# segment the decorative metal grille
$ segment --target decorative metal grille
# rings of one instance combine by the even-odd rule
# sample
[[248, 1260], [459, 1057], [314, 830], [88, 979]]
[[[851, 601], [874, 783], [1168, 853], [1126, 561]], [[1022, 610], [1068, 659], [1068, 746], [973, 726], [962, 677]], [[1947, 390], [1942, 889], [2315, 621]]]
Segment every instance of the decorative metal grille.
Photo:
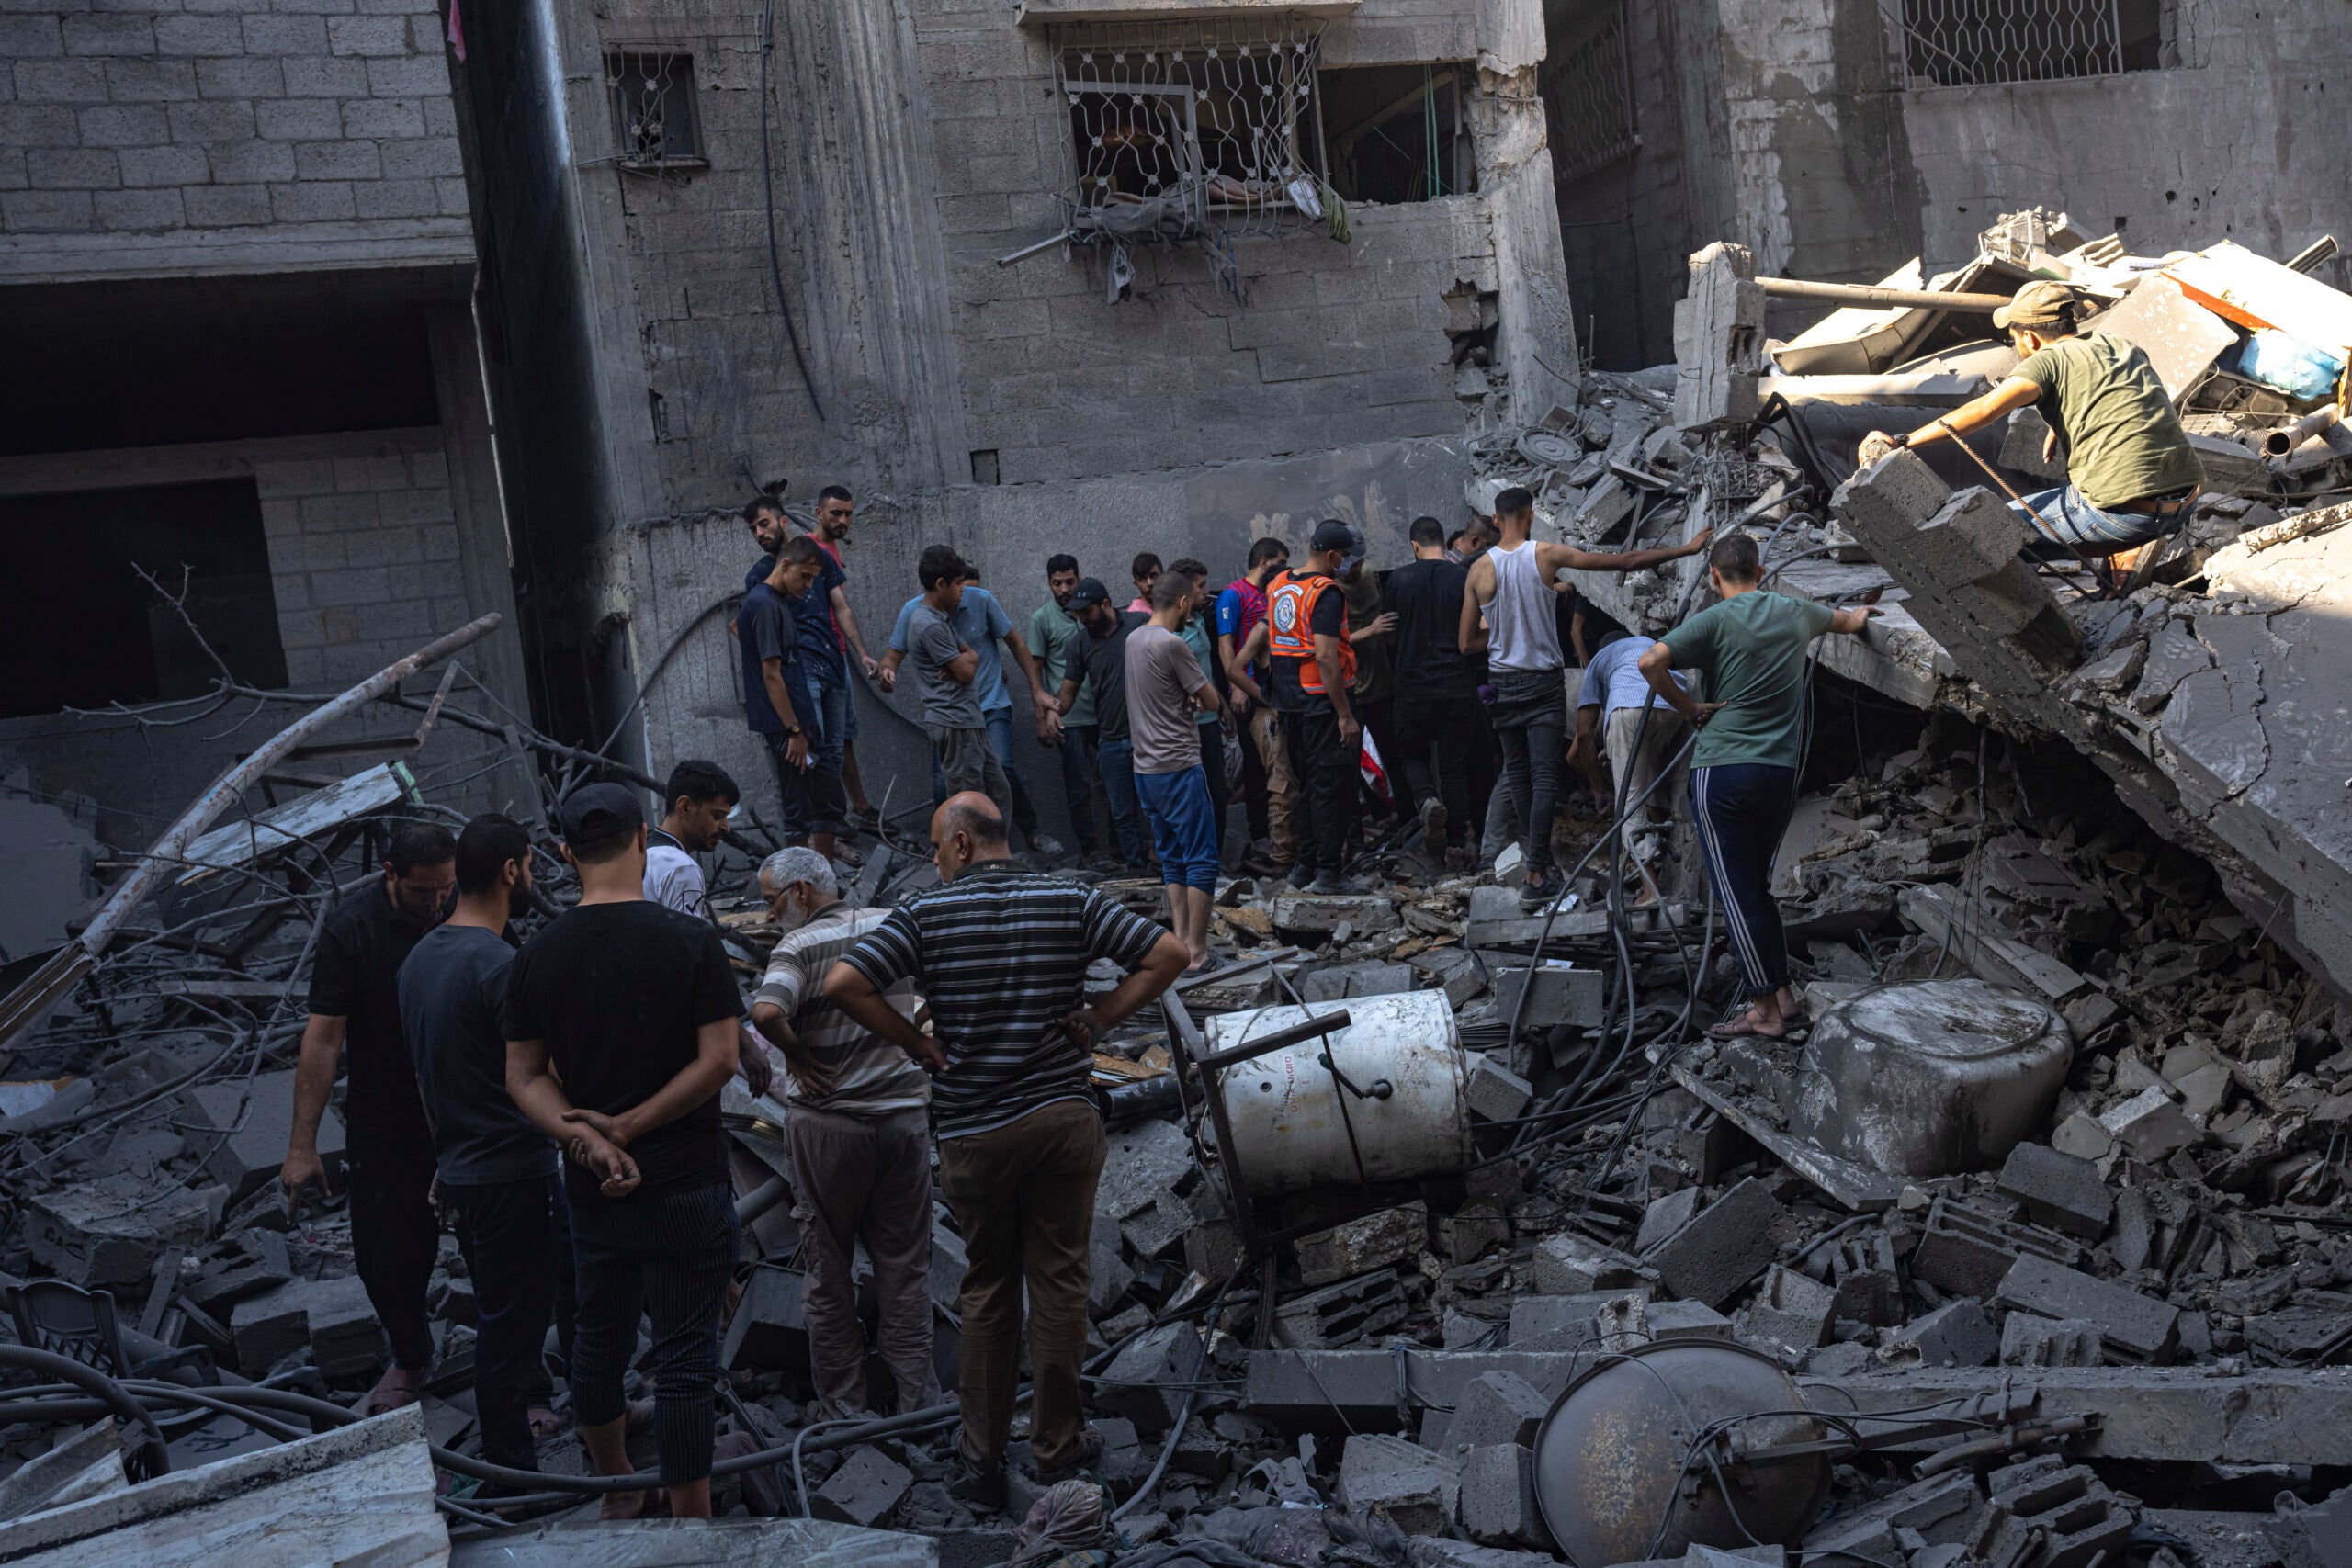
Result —
[[626, 166], [701, 160], [703, 155], [694, 98], [692, 56], [667, 51], [620, 49], [605, 56], [605, 76], [612, 101], [620, 162]]
[[1555, 150], [1555, 178], [1566, 181], [1592, 172], [1633, 152], [1639, 145], [1630, 81], [1624, 10], [1622, 5], [1613, 6], [1593, 30], [1560, 54], [1548, 85], [1549, 129]]
[[1905, 68], [1909, 87], [2008, 84], [2090, 77], [2158, 67], [2162, 39], [2157, 6], [2149, 0], [1902, 0], [1901, 21]]
[[1060, 197], [1066, 228], [1081, 237], [1102, 236], [1121, 243], [1211, 239], [1216, 245], [1322, 221], [1322, 161], [1315, 126], [1314, 86], [1321, 25], [1311, 18], [1284, 17], [1278, 27], [1190, 24], [1117, 28], [1073, 28], [1057, 33], [1059, 84], [1070, 118], [1075, 167], [1071, 185]]

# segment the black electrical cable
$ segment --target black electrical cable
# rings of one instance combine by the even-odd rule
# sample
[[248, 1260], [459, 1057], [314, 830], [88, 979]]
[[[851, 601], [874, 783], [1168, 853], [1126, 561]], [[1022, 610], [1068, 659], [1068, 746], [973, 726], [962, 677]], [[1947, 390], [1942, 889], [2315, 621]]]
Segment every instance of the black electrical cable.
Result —
[[0, 1365], [20, 1366], [73, 1385], [96, 1396], [128, 1424], [143, 1429], [146, 1436], [132, 1456], [136, 1471], [131, 1480], [150, 1480], [168, 1474], [172, 1461], [159, 1424], [125, 1384], [93, 1368], [62, 1354], [19, 1345], [0, 1345]]
[[765, 0], [762, 16], [759, 85], [760, 106], [760, 143], [768, 256], [776, 300], [797, 370], [812, 408], [821, 423], [828, 420], [809, 371], [785, 289], [776, 230], [776, 212], [773, 181], [769, 123], [771, 104], [770, 71], [774, 46], [773, 26], [775, 0]]

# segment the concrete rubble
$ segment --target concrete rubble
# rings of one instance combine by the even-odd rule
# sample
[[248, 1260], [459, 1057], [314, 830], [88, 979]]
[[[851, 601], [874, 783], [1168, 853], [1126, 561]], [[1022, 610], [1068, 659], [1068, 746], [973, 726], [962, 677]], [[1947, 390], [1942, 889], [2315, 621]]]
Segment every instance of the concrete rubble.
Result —
[[[1837, 1556], [1889, 1568], [2109, 1568], [2137, 1540], [2162, 1568], [2334, 1562], [2317, 1541], [2352, 1450], [2352, 905], [2339, 595], [2352, 593], [2352, 502], [2301, 506], [2352, 480], [2352, 443], [2301, 422], [2311, 401], [2232, 372], [2256, 259], [2233, 246], [2162, 259], [2056, 231], [2035, 254], [1970, 268], [1972, 288], [2055, 269], [2113, 302], [2111, 321], [2148, 345], [2209, 456], [2207, 495], [2147, 580], [2121, 592], [2025, 567], [2008, 513], [1971, 478], [1900, 453], [1849, 479], [1856, 439], [1875, 422], [1905, 429], [1985, 388], [2009, 367], [1951, 311], [1842, 311], [1792, 346], [1767, 341], [1753, 256], [1724, 244], [1695, 256], [1675, 368], [1588, 376], [1578, 403], [1481, 441], [1474, 505], [1510, 483], [1536, 491], [1541, 535], [1608, 549], [1740, 525], [1757, 532], [1781, 591], [1888, 609], [1873, 634], [1822, 649], [1809, 784], [1776, 875], [1812, 1027], [1783, 1040], [1705, 1041], [1736, 979], [1683, 829], [1645, 855], [1598, 852], [1612, 807], [1578, 789], [1552, 829], [1579, 874], [1557, 908], [1528, 914], [1498, 874], [1448, 872], [1399, 823], [1359, 896], [1320, 898], [1245, 874], [1219, 886], [1212, 938], [1236, 960], [1127, 1023], [1097, 1055], [1113, 1134], [1091, 1236], [1090, 1398], [1104, 1483], [1130, 1510], [1104, 1549], [1216, 1567], [1524, 1568], [1557, 1560], [1542, 1457], [1562, 1393], [1595, 1370], [1702, 1345], [1766, 1364], [1822, 1417], [1823, 1503], [1788, 1541], [1693, 1543], [1684, 1568]], [[342, 1202], [289, 1214], [273, 1187], [314, 886], [291, 844], [255, 861], [278, 918], [188, 895], [140, 905], [138, 938], [19, 1010], [11, 1077], [53, 1087], [7, 1122], [6, 1272], [111, 1291], [128, 1359], [193, 1384], [353, 1402], [388, 1353], [354, 1272]], [[472, 1289], [452, 1244], [435, 1275], [435, 1376], [416, 1410], [289, 1442], [202, 1408], [173, 1417], [174, 1479], [132, 1478], [87, 1425], [15, 1407], [0, 1437], [0, 1484], [41, 1503], [0, 1539], [0, 1562], [108, 1561], [186, 1512], [244, 1506], [293, 1520], [334, 1465], [384, 1469], [340, 1531], [393, 1530], [369, 1562], [1006, 1562], [1038, 1484], [1017, 1427], [1008, 1512], [956, 1500], [954, 1434], [934, 1426], [774, 1460], [814, 1422], [790, 1204], [751, 1213], [725, 1343], [721, 1454], [772, 1456], [719, 1478], [724, 1536], [567, 1520], [458, 1540], [434, 1510], [432, 1463], [478, 1452], [469, 1400]], [[1200, 1060], [1220, 1017], [1280, 1008], [1358, 1021], [1297, 1055], [1302, 1095], [1343, 1115], [1355, 1179], [1240, 1189], [1251, 1145]], [[1704, 590], [1690, 563], [1581, 583], [1589, 615], [1655, 633]], [[776, 1104], [730, 1085], [727, 1107], [738, 1199], [786, 1179]], [[755, 836], [719, 852], [719, 915], [747, 976], [775, 939], [747, 886]], [[942, 1384], [954, 1387], [959, 1244], [942, 1207], [933, 1291]], [[920, 844], [866, 835], [876, 904], [927, 885]], [[1435, 1153], [1395, 1175], [1361, 1146], [1413, 1120]], [[1452, 1032], [1435, 1043], [1366, 1022], [1406, 996]], [[616, 765], [503, 726], [551, 771]], [[1987, 457], [2024, 483], [2036, 453], [2014, 427]], [[1150, 914], [1159, 887], [1080, 873]], [[585, 1469], [570, 1435], [542, 1451], [553, 1474]]]

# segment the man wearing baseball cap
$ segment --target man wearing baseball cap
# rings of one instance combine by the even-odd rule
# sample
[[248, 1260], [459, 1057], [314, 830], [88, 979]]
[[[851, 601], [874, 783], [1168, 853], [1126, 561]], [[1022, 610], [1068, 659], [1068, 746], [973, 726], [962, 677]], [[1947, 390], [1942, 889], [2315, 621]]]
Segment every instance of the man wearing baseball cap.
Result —
[[1864, 446], [1918, 447], [1968, 434], [2029, 404], [2036, 405], [2051, 429], [2042, 452], [2045, 461], [2064, 460], [2068, 482], [2011, 502], [2044, 542], [2035, 553], [2081, 558], [2119, 557], [2171, 534], [2202, 484], [2201, 467], [2160, 379], [2141, 348], [2117, 336], [2078, 330], [2088, 305], [2079, 291], [2055, 281], [2029, 283], [1992, 316], [1996, 328], [2007, 333], [2022, 362], [1996, 389], [1906, 435], [1872, 434]]
[[[741, 997], [717, 926], [643, 899], [647, 830], [636, 791], [611, 783], [577, 788], [560, 807], [564, 857], [581, 876], [581, 900], [522, 947], [509, 971], [504, 1016], [507, 1089], [526, 1116], [564, 1149], [578, 1293], [571, 1382], [576, 1420], [598, 1473], [631, 1474], [622, 1380], [635, 1353], [639, 1316], [651, 1317], [660, 1468], [673, 1517], [709, 1517], [719, 1309], [739, 1247], [719, 1110], [719, 1089], [736, 1068]], [[644, 1508], [644, 1494], [616, 1494], [605, 1499], [605, 1517], [634, 1517]]]

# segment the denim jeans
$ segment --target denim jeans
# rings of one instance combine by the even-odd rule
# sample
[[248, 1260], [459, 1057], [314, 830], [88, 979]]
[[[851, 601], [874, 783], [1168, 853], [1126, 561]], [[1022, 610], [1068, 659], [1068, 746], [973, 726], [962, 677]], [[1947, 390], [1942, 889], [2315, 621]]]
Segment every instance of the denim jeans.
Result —
[[817, 696], [822, 736], [815, 742], [837, 779], [844, 774], [845, 746], [855, 738], [855, 711], [850, 689], [845, 684], [821, 687]]
[[1130, 738], [1102, 739], [1097, 751], [1097, 758], [1117, 838], [1121, 857], [1127, 869], [1141, 870], [1147, 864], [1141, 807], [1132, 766], [1133, 748]]
[[2195, 501], [2194, 491], [2151, 513], [2108, 511], [2093, 505], [2070, 483], [2024, 496], [2022, 502], [2009, 503], [2034, 529], [2038, 536], [2027, 552], [2046, 558], [2102, 557], [2125, 551], [2171, 534], [2180, 513]]
[[1034, 844], [1038, 830], [1038, 819], [1035, 806], [1027, 793], [1014, 761], [1013, 711], [1009, 706], [987, 711], [984, 715], [989, 744], [1010, 784], [1012, 803], [1012, 825]]

